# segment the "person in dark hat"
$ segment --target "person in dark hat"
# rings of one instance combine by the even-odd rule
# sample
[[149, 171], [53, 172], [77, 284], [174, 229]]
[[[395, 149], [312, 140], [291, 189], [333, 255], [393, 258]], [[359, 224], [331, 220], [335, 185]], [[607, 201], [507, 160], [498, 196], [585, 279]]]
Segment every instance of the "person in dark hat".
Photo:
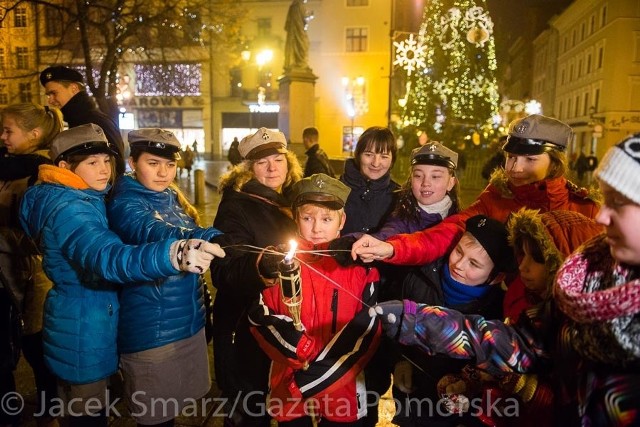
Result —
[[246, 310], [251, 302], [258, 297], [266, 285], [255, 267], [258, 255], [244, 249], [245, 245], [262, 248], [288, 241], [296, 236], [296, 225], [291, 216], [291, 201], [289, 197], [292, 185], [302, 178], [302, 170], [294, 153], [287, 150], [287, 139], [281, 131], [261, 128], [255, 132], [242, 138], [239, 144], [239, 150], [243, 160], [220, 178], [219, 187], [222, 196], [213, 225], [223, 232], [224, 245], [232, 245], [226, 258], [213, 263], [211, 270], [212, 281], [218, 289], [214, 303], [214, 335], [213, 340], [215, 376], [223, 397], [228, 398], [230, 403], [241, 392], [243, 396], [246, 390], [256, 391], [247, 398], [245, 405], [237, 405], [234, 413], [230, 404], [226, 409], [230, 415], [224, 422], [229, 425], [269, 426], [270, 418], [264, 411], [268, 387], [269, 358], [260, 349], [249, 331]]
[[[563, 122], [541, 115], [531, 115], [511, 122], [506, 142], [503, 147], [506, 156], [504, 169], [494, 172], [486, 188], [471, 205], [457, 214], [450, 216], [435, 226], [415, 233], [394, 236], [383, 242], [366, 235], [353, 245], [353, 256], [360, 256], [364, 261], [383, 260], [393, 264], [408, 265], [425, 264], [445, 255], [462, 232], [467, 218], [481, 214], [505, 223], [511, 213], [524, 207], [545, 212], [553, 210], [569, 210], [578, 212], [590, 218], [595, 218], [599, 210], [600, 196], [597, 191], [581, 188], [566, 179], [567, 164], [565, 148], [573, 136], [571, 128]], [[515, 318], [530, 305], [526, 298], [523, 284], [519, 279], [509, 282], [509, 288], [505, 297], [505, 314]]]
[[[368, 269], [361, 265], [341, 266], [331, 257], [318, 255], [327, 250], [328, 243], [339, 235], [346, 219], [344, 209], [351, 188], [334, 178], [320, 172], [293, 184], [291, 194], [293, 211], [298, 233], [296, 258], [300, 264], [300, 292], [299, 317], [292, 313], [281, 294], [287, 292], [286, 283], [278, 282], [278, 265], [283, 261], [284, 253], [277, 250], [265, 249], [258, 263], [260, 274], [274, 284], [262, 291], [262, 297], [248, 314], [253, 325], [252, 332], [262, 348], [271, 358], [269, 411], [283, 427], [291, 425], [312, 425], [313, 418], [322, 420], [317, 425], [358, 425], [371, 408], [367, 408], [367, 391], [360, 372], [374, 353], [378, 344], [378, 330], [365, 322], [363, 328], [353, 328], [352, 320], [362, 307], [372, 304], [380, 276], [376, 269]], [[313, 400], [329, 403], [317, 408], [311, 416], [306, 409]], [[286, 346], [279, 336], [294, 336], [295, 340]], [[299, 348], [297, 360], [291, 360], [290, 348]], [[299, 332], [292, 328], [299, 322]], [[292, 321], [279, 321], [290, 317]], [[321, 356], [325, 351], [328, 357]], [[338, 405], [345, 409], [337, 410]]]
[[[466, 222], [466, 230], [449, 255], [414, 270], [408, 274], [402, 285], [401, 298], [421, 303], [452, 308], [466, 314], [478, 314], [490, 319], [502, 319], [502, 301], [504, 294], [501, 285], [508, 274], [515, 272], [517, 265], [510, 245], [506, 226], [498, 221], [483, 215], [470, 217]], [[445, 408], [435, 411], [429, 411], [429, 406], [440, 400], [437, 385], [439, 379], [446, 375], [459, 375], [466, 362], [425, 356], [414, 349], [402, 346], [399, 351], [412, 362], [402, 357], [397, 358], [394, 371], [394, 398], [401, 403], [401, 409], [393, 420], [395, 424], [402, 426], [428, 425], [433, 422], [439, 425], [448, 425], [443, 418], [453, 419], [451, 425], [465, 424], [464, 417], [443, 415], [448, 413]], [[417, 363], [421, 369], [415, 369], [412, 363]], [[425, 402], [420, 405], [414, 402]]]
[[70, 128], [85, 124], [92, 123], [96, 124], [102, 128], [110, 143], [117, 149], [116, 164], [116, 177], [121, 176], [125, 171], [125, 157], [128, 153], [128, 146], [123, 140], [117, 123], [111, 117], [99, 110], [95, 102], [87, 93], [83, 76], [77, 71], [68, 67], [58, 65], [47, 68], [40, 73], [40, 83], [44, 88], [48, 104], [61, 110], [64, 119]]
[[336, 176], [334, 172], [327, 155], [321, 148], [319, 144], [319, 133], [317, 128], [313, 127], [308, 127], [304, 129], [302, 134], [303, 144], [306, 150], [307, 159], [304, 171], [304, 176], [307, 177], [317, 173], [323, 173], [332, 177]]
[[[152, 425], [171, 422], [183, 408], [187, 399], [199, 399], [209, 390], [210, 380], [207, 349], [204, 295], [207, 287], [202, 276], [177, 274], [164, 279], [132, 283], [120, 290], [120, 321], [118, 331], [118, 347], [120, 354], [120, 365], [125, 384], [125, 397], [135, 420], [141, 425]], [[173, 237], [180, 239], [193, 237], [208, 241], [221, 234], [218, 229], [200, 227], [198, 213], [174, 182], [181, 144], [173, 132], [157, 128], [143, 128], [129, 132], [128, 139], [131, 149], [131, 155], [128, 160], [132, 172], [121, 177], [115, 184], [107, 206], [110, 227], [128, 244], [140, 245]], [[140, 411], [140, 407], [152, 408], [159, 397], [176, 399], [177, 406], [169, 411], [156, 410]], [[149, 372], [146, 360], [153, 357], [154, 369]]]
[[106, 214], [105, 199], [112, 173], [113, 159], [118, 152], [100, 127], [94, 124], [85, 124], [59, 133], [53, 140], [50, 151], [54, 165], [40, 165], [39, 182], [25, 192], [20, 208], [20, 222], [26, 234], [37, 243], [43, 258], [42, 267], [54, 285], [46, 297], [43, 321], [43, 344], [46, 363], [58, 380], [58, 391], [64, 416], [69, 416], [69, 426], [107, 426], [107, 381], [118, 369], [117, 333], [119, 317], [118, 284], [146, 281], [157, 284], [159, 280], [186, 272], [199, 274], [206, 270], [214, 256], [225, 256], [220, 247], [204, 240], [169, 237], [155, 243], [133, 246], [125, 244], [109, 227]]

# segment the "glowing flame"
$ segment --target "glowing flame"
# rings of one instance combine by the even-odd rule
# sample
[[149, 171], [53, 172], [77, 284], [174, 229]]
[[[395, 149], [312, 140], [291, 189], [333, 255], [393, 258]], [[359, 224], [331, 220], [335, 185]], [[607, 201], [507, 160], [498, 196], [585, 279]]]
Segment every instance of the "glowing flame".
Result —
[[293, 258], [295, 254], [295, 252], [297, 248], [297, 242], [294, 240], [290, 240], [289, 243], [290, 248], [285, 257], [284, 260], [286, 263], [290, 262]]

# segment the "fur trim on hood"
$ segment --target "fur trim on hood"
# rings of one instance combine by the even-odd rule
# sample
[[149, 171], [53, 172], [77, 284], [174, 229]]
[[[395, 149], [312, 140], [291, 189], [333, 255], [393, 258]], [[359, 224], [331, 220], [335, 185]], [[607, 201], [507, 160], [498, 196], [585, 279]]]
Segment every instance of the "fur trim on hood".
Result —
[[549, 273], [548, 278], [546, 297], [550, 295], [555, 275], [559, 269], [566, 257], [584, 243], [596, 235], [602, 233], [603, 227], [585, 216], [577, 212], [562, 210], [541, 213], [537, 210], [522, 208], [511, 216], [508, 223], [509, 240], [512, 245], [517, 241], [521, 241], [525, 236], [537, 242], [544, 258], [546, 268]]

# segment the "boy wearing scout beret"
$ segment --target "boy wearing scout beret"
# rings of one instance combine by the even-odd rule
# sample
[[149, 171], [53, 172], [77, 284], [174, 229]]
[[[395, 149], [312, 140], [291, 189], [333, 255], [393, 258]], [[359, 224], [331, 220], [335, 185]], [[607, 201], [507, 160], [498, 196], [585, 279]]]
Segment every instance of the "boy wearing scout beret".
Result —
[[125, 156], [128, 151], [128, 146], [123, 140], [118, 125], [114, 119], [98, 109], [97, 105], [87, 92], [83, 76], [76, 70], [65, 66], [58, 65], [47, 68], [40, 73], [40, 83], [44, 88], [48, 104], [53, 107], [59, 108], [63, 115], [64, 121], [68, 123], [69, 129], [82, 125], [92, 123], [101, 127], [107, 139], [116, 149], [115, 163], [117, 176], [121, 176], [125, 170]]
[[[283, 299], [280, 281], [275, 280], [263, 291], [261, 299], [250, 311], [253, 333], [262, 348], [272, 359], [270, 382], [271, 392], [267, 403], [270, 412], [281, 425], [311, 417], [325, 419], [329, 422], [352, 423], [363, 418], [367, 412], [365, 382], [361, 371], [376, 349], [379, 335], [377, 326], [355, 317], [364, 304], [371, 305], [379, 279], [377, 269], [368, 269], [360, 265], [341, 266], [327, 253], [328, 242], [338, 237], [346, 219], [344, 208], [350, 189], [345, 184], [325, 174], [315, 174], [294, 184], [292, 192], [294, 218], [298, 227], [298, 246], [296, 257], [300, 265], [299, 273], [301, 286], [300, 319], [302, 326], [299, 331], [293, 326], [290, 309]], [[259, 262], [260, 273], [272, 278], [277, 278], [277, 263], [283, 260], [283, 254], [268, 250]], [[309, 410], [310, 399], [325, 403]]]

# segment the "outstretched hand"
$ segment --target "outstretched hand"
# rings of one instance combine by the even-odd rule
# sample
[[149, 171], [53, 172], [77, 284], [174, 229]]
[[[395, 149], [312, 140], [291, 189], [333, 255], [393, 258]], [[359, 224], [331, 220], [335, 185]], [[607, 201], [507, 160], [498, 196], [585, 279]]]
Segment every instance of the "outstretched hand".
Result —
[[226, 255], [223, 249], [217, 244], [212, 243], [199, 239], [184, 239], [176, 241], [172, 244], [170, 249], [171, 255], [171, 262], [174, 268], [181, 271], [199, 274], [205, 273], [214, 257], [222, 258]]
[[393, 339], [397, 339], [400, 333], [404, 314], [404, 305], [403, 301], [397, 300], [379, 303], [369, 309], [369, 314], [371, 317], [378, 316], [380, 319], [384, 333], [389, 337]]
[[354, 260], [358, 257], [365, 263], [369, 263], [374, 261], [383, 260], [392, 257], [394, 253], [394, 249], [392, 245], [386, 242], [377, 239], [369, 235], [365, 235], [355, 242], [352, 247], [351, 255]]

